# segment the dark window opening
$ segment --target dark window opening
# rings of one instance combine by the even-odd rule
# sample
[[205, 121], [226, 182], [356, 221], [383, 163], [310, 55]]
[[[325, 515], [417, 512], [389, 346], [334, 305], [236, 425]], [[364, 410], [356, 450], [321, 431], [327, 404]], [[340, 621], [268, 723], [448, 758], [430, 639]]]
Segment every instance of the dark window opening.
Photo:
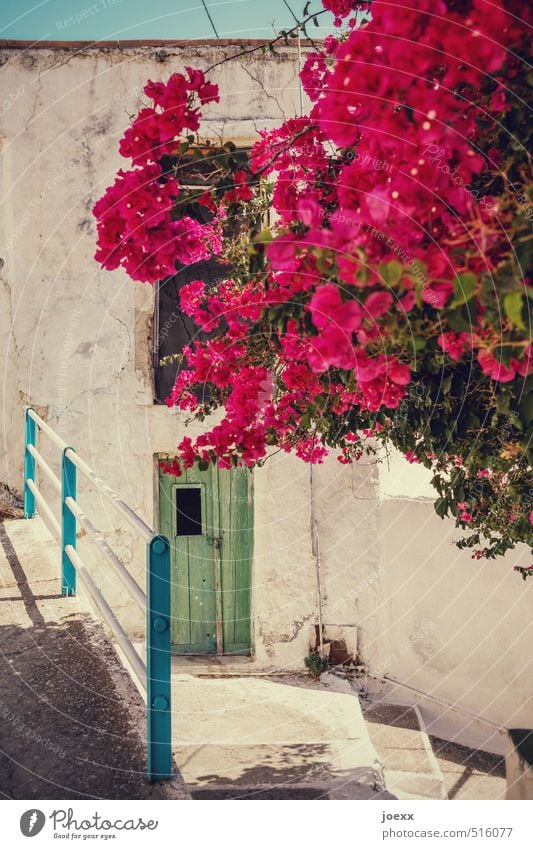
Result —
[[[180, 310], [179, 290], [185, 285], [197, 279], [204, 280], [207, 290], [231, 273], [228, 265], [214, 258], [188, 265], [176, 264], [176, 274], [159, 283], [157, 290], [153, 354], [154, 358], [154, 401], [158, 404], [164, 404], [174, 385], [177, 375], [186, 365], [175, 356], [182, 353], [185, 346], [196, 340], [203, 341], [207, 335], [199, 330], [192, 319]], [[197, 161], [184, 159], [178, 170], [180, 184], [191, 189], [198, 187], [199, 193], [209, 187], [217, 168], [216, 160], [206, 159]], [[212, 214], [204, 207], [186, 202], [180, 209], [180, 215], [189, 215], [204, 223], [212, 219]], [[209, 392], [207, 387], [201, 390], [199, 400]], [[167, 358], [171, 358], [166, 362], [160, 363]]]
[[[176, 357], [183, 352], [184, 347], [195, 341], [204, 341], [208, 336], [197, 327], [192, 319], [180, 310], [179, 292], [183, 286], [197, 279], [204, 280], [207, 292], [221, 281], [231, 276], [231, 266], [214, 258], [188, 265], [176, 264], [176, 274], [160, 282], [157, 286], [153, 342], [154, 402], [163, 405], [173, 389], [177, 375], [187, 364]], [[177, 170], [178, 179], [182, 187], [192, 190], [198, 189], [198, 195], [211, 186], [220, 172], [219, 156], [227, 157], [228, 151], [214, 151], [212, 157], [196, 160], [192, 157], [184, 157]], [[180, 208], [180, 215], [188, 215], [204, 223], [212, 218], [212, 214], [204, 207], [194, 203], [194, 197], [188, 197]], [[199, 401], [208, 400], [213, 387], [206, 385], [198, 388], [196, 394]], [[242, 158], [244, 165], [247, 155], [246, 148], [233, 150], [232, 156], [238, 161]]]
[[[219, 281], [228, 277], [228, 265], [214, 259], [210, 259], [187, 266], [182, 266], [175, 275], [159, 283], [156, 296], [156, 317], [154, 339], [154, 401], [159, 404], [164, 404], [173, 387], [178, 373], [184, 366], [180, 360], [175, 359], [175, 355], [182, 353], [185, 346], [196, 340], [205, 340], [207, 335], [197, 327], [193, 319], [180, 310], [179, 291], [186, 284], [198, 279], [205, 281], [207, 290]], [[160, 362], [167, 357], [172, 358], [165, 362]], [[208, 394], [207, 386], [203, 394]]]
[[201, 489], [198, 487], [185, 488], [180, 487], [175, 490], [176, 494], [176, 536], [191, 536], [202, 535], [202, 518]]

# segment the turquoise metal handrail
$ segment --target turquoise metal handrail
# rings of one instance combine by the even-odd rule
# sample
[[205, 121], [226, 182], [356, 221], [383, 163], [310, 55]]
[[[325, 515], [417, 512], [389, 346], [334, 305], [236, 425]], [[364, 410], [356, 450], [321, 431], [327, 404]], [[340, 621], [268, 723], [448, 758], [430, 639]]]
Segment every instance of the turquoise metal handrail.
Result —
[[[78, 577], [124, 653], [146, 693], [147, 709], [147, 776], [150, 781], [172, 778], [171, 715], [170, 546], [167, 538], [154, 532], [124, 501], [119, 498], [31, 407], [27, 407], [25, 413], [24, 491], [24, 518], [34, 518], [38, 505], [61, 546], [61, 591], [64, 596], [76, 595], [76, 582]], [[122, 514], [146, 541], [146, 595], [104, 538], [77, 503], [77, 474], [79, 470]], [[136, 602], [146, 609], [146, 666], [97, 586], [77, 550], [77, 522], [83, 526]], [[37, 428], [61, 450], [61, 481], [57, 477], [37, 449]], [[61, 522], [57, 520], [37, 486], [37, 468], [41, 469], [48, 481], [61, 496]]]

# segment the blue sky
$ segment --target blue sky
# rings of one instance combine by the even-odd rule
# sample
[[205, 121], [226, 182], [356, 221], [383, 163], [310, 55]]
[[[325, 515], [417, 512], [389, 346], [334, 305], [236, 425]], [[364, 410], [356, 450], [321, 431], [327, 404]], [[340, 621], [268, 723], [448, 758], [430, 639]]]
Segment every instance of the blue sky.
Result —
[[[73, 40], [137, 39], [146, 38], [197, 39], [214, 38], [215, 34], [200, 0], [0, 0], [0, 39]], [[294, 24], [293, 19], [283, 0], [205, 0], [220, 38], [249, 38], [269, 39], [275, 32]], [[331, 28], [331, 17], [324, 15], [320, 19], [324, 25], [317, 29], [311, 24], [310, 31], [322, 38]], [[301, 16], [306, 0], [287, 0], [296, 14]], [[320, 0], [312, 0], [310, 10], [322, 9]]]

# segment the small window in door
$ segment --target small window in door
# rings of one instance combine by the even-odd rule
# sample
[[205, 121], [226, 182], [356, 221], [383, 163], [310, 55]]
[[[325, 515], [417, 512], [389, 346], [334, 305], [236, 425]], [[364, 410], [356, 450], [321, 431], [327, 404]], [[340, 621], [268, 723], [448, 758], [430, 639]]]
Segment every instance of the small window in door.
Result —
[[176, 525], [176, 536], [197, 536], [202, 535], [203, 531], [202, 522], [202, 492], [200, 487], [175, 487], [175, 493]]

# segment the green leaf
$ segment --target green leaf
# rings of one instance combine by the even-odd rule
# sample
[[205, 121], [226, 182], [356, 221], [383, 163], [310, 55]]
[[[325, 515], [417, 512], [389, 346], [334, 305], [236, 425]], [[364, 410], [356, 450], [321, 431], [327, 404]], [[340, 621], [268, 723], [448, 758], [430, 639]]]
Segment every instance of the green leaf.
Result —
[[450, 327], [454, 330], [460, 332], [471, 332], [472, 324], [471, 316], [468, 315], [468, 309], [464, 304], [460, 309], [454, 310], [448, 313], [447, 320]]
[[519, 290], [505, 295], [503, 299], [503, 307], [505, 314], [515, 326], [522, 330], [526, 330], [526, 327], [522, 317], [523, 295]]
[[454, 283], [455, 295], [451, 303], [451, 308], [456, 307], [466, 303], [472, 298], [475, 293], [477, 285], [477, 278], [472, 272], [465, 272], [467, 273], [458, 274]]
[[307, 411], [302, 417], [300, 422], [300, 426], [305, 429], [309, 429], [311, 422], [311, 415], [309, 411]]
[[431, 480], [431, 485], [438, 491], [441, 496], [443, 492], [443, 484], [442, 480], [439, 475], [435, 475]]
[[521, 401], [519, 405], [519, 413], [520, 419], [523, 425], [527, 428], [533, 421], [533, 392], [524, 397]]
[[446, 498], [440, 497], [434, 503], [434, 509], [438, 516], [442, 519], [446, 516], [448, 508], [448, 504]]
[[255, 241], [262, 243], [267, 243], [271, 242], [273, 238], [271, 230], [269, 228], [265, 228], [256, 236]]
[[393, 287], [399, 282], [403, 274], [403, 266], [397, 260], [393, 260], [387, 263], [380, 264], [379, 269], [380, 274], [387, 285]]
[[448, 394], [451, 388], [452, 380], [453, 376], [450, 374], [444, 378], [440, 387], [440, 393], [444, 393], [446, 395]]

